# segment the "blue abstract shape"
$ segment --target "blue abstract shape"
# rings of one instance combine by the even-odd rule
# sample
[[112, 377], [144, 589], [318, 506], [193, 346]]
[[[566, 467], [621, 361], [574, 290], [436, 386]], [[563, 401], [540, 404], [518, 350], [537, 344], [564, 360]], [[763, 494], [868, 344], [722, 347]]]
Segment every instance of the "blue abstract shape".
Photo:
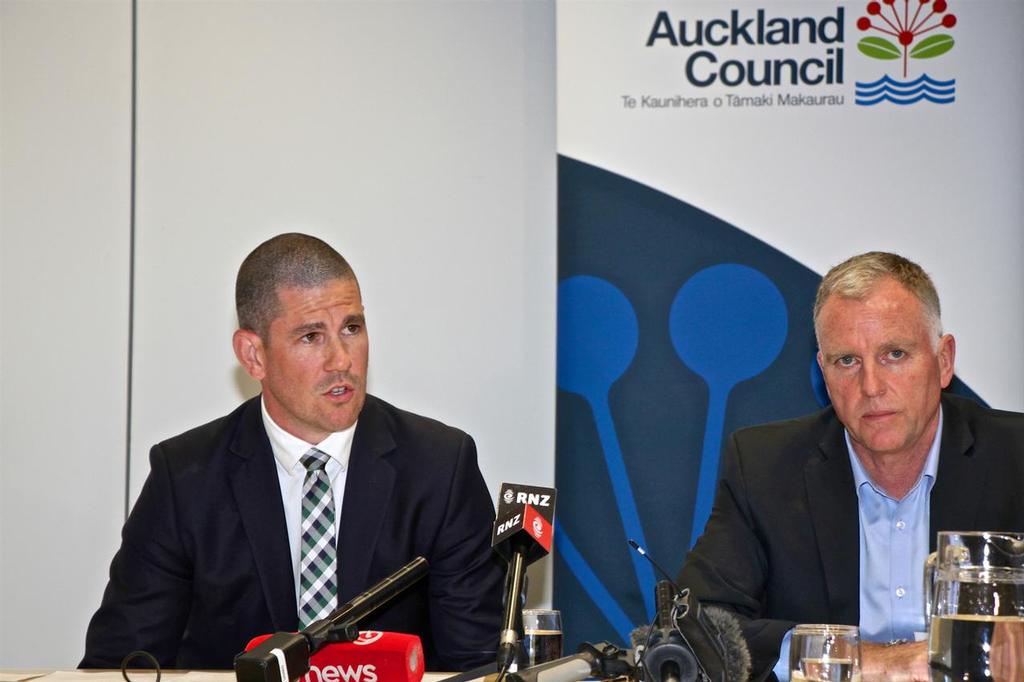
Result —
[[[565, 279], [559, 284], [558, 301], [558, 330], [557, 383], [559, 388], [582, 396], [590, 405], [601, 443], [604, 459], [621, 522], [627, 537], [636, 538], [641, 544], [645, 543], [643, 530], [607, 397], [612, 386], [628, 368], [636, 353], [639, 335], [637, 318], [632, 305], [621, 291], [603, 279], [591, 276], [581, 275]], [[655, 582], [652, 567], [640, 556], [632, 556], [633, 566], [649, 617], [653, 617], [654, 609], [653, 589]], [[596, 602], [603, 611], [604, 603]]]
[[629, 618], [586, 561], [569, 537], [562, 524], [556, 521], [555, 526], [554, 541], [560, 556], [566, 563], [595, 605], [599, 606], [603, 614], [623, 641], [628, 642], [633, 625]]
[[677, 293], [669, 314], [669, 332], [677, 354], [686, 365], [705, 380], [710, 392], [690, 541], [691, 547], [702, 531], [710, 513], [717, 477], [725, 415], [729, 394], [736, 384], [759, 374], [769, 367], [779, 355], [787, 336], [788, 318], [785, 301], [775, 284], [761, 272], [747, 266], [736, 264], [720, 264], [703, 269], [687, 281]]
[[622, 292], [602, 278], [581, 275], [562, 280], [558, 292], [558, 336], [557, 383], [560, 388], [585, 396], [606, 395], [612, 384], [627, 370], [635, 355], [638, 345], [639, 327], [632, 305]]

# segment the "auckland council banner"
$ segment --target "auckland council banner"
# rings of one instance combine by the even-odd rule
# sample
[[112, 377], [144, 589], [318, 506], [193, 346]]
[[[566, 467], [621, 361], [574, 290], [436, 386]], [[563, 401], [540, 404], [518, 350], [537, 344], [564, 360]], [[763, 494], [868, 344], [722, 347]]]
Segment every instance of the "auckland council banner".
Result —
[[898, 251], [921, 263], [935, 278], [944, 304], [944, 322], [960, 343], [955, 389], [1010, 410], [1024, 407], [1022, 237], [1022, 40], [1024, 3], [977, 0], [626, 2], [561, 2], [557, 6], [559, 198], [559, 267], [556, 482], [559, 491], [554, 600], [562, 611], [569, 648], [582, 640], [627, 642], [630, 629], [652, 619], [655, 570], [626, 544], [632, 538], [674, 575], [710, 513], [723, 437], [738, 427], [819, 410], [828, 401], [816, 363], [810, 307], [821, 273], [852, 254], [875, 249]]

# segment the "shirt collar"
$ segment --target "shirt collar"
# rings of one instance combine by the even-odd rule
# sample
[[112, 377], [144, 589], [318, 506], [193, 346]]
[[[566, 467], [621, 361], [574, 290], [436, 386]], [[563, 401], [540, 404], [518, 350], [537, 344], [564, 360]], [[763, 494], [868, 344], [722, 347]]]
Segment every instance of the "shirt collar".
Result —
[[[939, 409], [939, 420], [936, 432], [928, 452], [921, 475], [912, 489], [919, 485], [922, 478], [927, 478], [929, 488], [933, 485], [937, 472], [940, 446], [943, 427], [943, 413], [941, 403]], [[858, 491], [865, 485], [870, 485], [874, 490], [881, 492], [867, 474], [859, 458], [854, 451], [848, 430], [844, 429], [844, 436], [852, 468], [855, 485]]]
[[300, 464], [300, 459], [311, 447], [315, 447], [340, 464], [342, 471], [346, 470], [348, 466], [356, 423], [342, 431], [332, 433], [320, 443], [311, 444], [287, 432], [272, 419], [266, 408], [265, 399], [261, 398], [261, 409], [263, 421], [275, 458], [287, 472], [304, 474], [305, 468]]

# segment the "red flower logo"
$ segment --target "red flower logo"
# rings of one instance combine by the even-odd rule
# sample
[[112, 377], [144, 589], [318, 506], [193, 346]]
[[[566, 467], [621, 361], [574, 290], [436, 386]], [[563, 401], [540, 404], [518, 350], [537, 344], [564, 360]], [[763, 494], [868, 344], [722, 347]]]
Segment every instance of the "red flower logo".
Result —
[[[907, 77], [908, 58], [925, 59], [936, 57], [949, 51], [954, 45], [953, 37], [946, 33], [935, 34], [920, 40], [920, 36], [940, 28], [952, 28], [958, 22], [955, 15], [946, 13], [948, 6], [946, 0], [898, 0], [869, 1], [866, 7], [867, 16], [860, 17], [855, 25], [862, 31], [876, 31], [896, 38], [898, 45], [883, 37], [867, 36], [857, 43], [858, 50], [870, 58], [886, 60], [903, 59], [903, 78]], [[915, 10], [912, 17], [910, 10], [913, 3]]]

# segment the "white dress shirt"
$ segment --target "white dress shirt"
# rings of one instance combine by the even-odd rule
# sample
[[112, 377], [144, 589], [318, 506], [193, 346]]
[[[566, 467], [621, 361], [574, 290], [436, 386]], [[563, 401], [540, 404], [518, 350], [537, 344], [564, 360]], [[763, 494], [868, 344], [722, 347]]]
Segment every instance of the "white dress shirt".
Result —
[[[311, 444], [287, 432], [273, 421], [266, 409], [265, 402], [261, 397], [261, 406], [263, 421], [274, 454], [285, 516], [295, 584], [296, 605], [299, 601], [301, 518], [304, 479], [307, 471], [301, 462], [301, 457], [314, 447], [330, 456], [325, 469], [331, 484], [335, 513], [335, 538], [339, 538], [341, 513], [348, 466], [356, 423], [344, 431], [333, 433], [319, 443]], [[343, 558], [339, 555], [339, 567]]]

